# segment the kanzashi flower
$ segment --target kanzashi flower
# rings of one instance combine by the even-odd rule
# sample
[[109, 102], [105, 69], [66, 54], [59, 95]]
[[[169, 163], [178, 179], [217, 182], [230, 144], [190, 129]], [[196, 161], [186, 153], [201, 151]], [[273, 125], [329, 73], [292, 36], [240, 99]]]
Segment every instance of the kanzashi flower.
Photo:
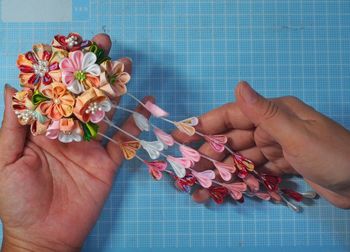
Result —
[[69, 143], [74, 141], [79, 142], [83, 140], [83, 137], [84, 133], [78, 121], [73, 119], [74, 118], [61, 118], [63, 119], [53, 121], [50, 125], [47, 130], [46, 135], [49, 139], [57, 139], [61, 142], [65, 143]]
[[86, 90], [92, 87], [98, 87], [100, 83], [99, 76], [101, 72], [100, 66], [95, 63], [97, 58], [95, 54], [91, 52], [84, 53], [80, 51], [69, 52], [68, 58], [64, 58], [59, 65], [62, 72], [62, 82], [67, 85], [67, 89], [71, 92], [75, 94], [80, 94]]
[[60, 52], [52, 52], [52, 47], [48, 45], [42, 44], [38, 44], [33, 46], [33, 50], [28, 52], [24, 54], [19, 54], [17, 61], [17, 66], [20, 71], [19, 78], [22, 85], [33, 89], [38, 87], [41, 83], [47, 85], [53, 82], [59, 82], [61, 79], [61, 73], [59, 69], [59, 63], [65, 56]]
[[55, 36], [52, 42], [52, 46], [56, 49], [67, 51], [69, 52], [83, 49], [84, 48], [91, 45], [91, 41], [87, 40], [83, 40], [81, 36], [77, 33], [69, 33], [68, 36], [61, 35], [59, 34]]
[[23, 125], [30, 125], [32, 134], [35, 135], [43, 134], [47, 130], [48, 122], [47, 118], [37, 111], [36, 107], [32, 101], [33, 94], [32, 90], [28, 89], [23, 90], [15, 93], [15, 94], [12, 98], [12, 107], [17, 117], [20, 124]]
[[75, 102], [74, 98], [67, 90], [66, 86], [61, 83], [56, 82], [46, 87], [42, 91], [42, 95], [48, 99], [39, 104], [38, 107], [42, 114], [47, 116], [53, 120], [58, 120], [64, 117], [69, 117], [73, 113], [73, 109]]
[[101, 89], [107, 93], [110, 97], [120, 96], [126, 93], [127, 89], [126, 85], [129, 81], [130, 79], [130, 75], [126, 72], [124, 70], [124, 65], [123, 63], [119, 61], [115, 61], [107, 60], [108, 61], [104, 61], [101, 65], [100, 88]]
[[83, 122], [88, 122], [90, 121], [94, 123], [98, 123], [105, 117], [105, 113], [111, 110], [111, 103], [108, 97], [104, 95], [102, 91], [96, 88], [90, 88], [79, 96], [78, 96], [76, 100], [76, 104], [74, 109], [74, 113], [77, 118]]

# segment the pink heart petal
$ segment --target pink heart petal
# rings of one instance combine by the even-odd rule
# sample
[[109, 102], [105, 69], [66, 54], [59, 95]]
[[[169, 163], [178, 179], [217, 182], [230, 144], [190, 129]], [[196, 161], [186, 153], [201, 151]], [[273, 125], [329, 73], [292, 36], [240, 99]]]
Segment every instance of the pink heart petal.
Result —
[[229, 191], [230, 194], [233, 199], [238, 200], [242, 198], [242, 192], [246, 191], [247, 189], [247, 185], [245, 183], [241, 182], [237, 182], [235, 183], [224, 185]]
[[74, 71], [77, 71], [82, 69], [82, 63], [84, 55], [82, 51], [77, 51], [79, 50], [72, 52], [69, 53], [69, 58], [72, 64]]
[[149, 161], [151, 162], [145, 161], [145, 163], [147, 166], [153, 168], [151, 169], [155, 169], [159, 171], [163, 171], [166, 170], [167, 166], [167, 162], [163, 161]]
[[198, 162], [199, 161], [201, 157], [199, 153], [199, 152], [194, 149], [184, 145], [180, 145], [179, 149], [184, 158], [188, 159], [194, 162]]
[[236, 167], [235, 169], [234, 165], [230, 164], [228, 164], [216, 161], [215, 163], [214, 161], [214, 165], [218, 170], [221, 169], [225, 169], [231, 172], [232, 173], [234, 173], [236, 171]]
[[59, 66], [62, 72], [72, 72], [72, 73], [76, 71], [76, 70], [73, 65], [71, 61], [67, 58], [65, 58], [60, 62]]
[[223, 152], [225, 148], [225, 144], [227, 141], [227, 137], [222, 135], [208, 135], [203, 137], [205, 138], [205, 139], [210, 145], [213, 149], [214, 151], [219, 152]]
[[197, 180], [204, 188], [208, 188], [211, 187], [212, 183], [212, 181], [215, 177], [215, 175], [214, 171], [210, 170], [205, 170], [207, 171], [200, 172], [192, 171], [193, 176], [195, 176]]
[[147, 162], [149, 161], [144, 161], [144, 163], [148, 166], [148, 170], [150, 174], [151, 174], [154, 179], [159, 180], [162, 178], [162, 171], [166, 170], [167, 166], [167, 162], [163, 161], [155, 161]]
[[149, 101], [148, 100], [145, 104], [144, 103], [145, 107], [153, 116], [158, 117], [164, 117], [168, 115], [168, 112], [165, 111], [161, 108], [153, 103]]
[[62, 79], [63, 83], [64, 83], [69, 86], [74, 80], [75, 78], [73, 74], [73, 72], [66, 71], [62, 71]]
[[176, 157], [170, 156], [167, 157], [172, 160], [172, 161], [181, 165], [186, 168], [190, 168], [192, 166], [192, 162], [190, 160], [183, 158]]
[[218, 171], [220, 175], [224, 181], [228, 181], [232, 178], [232, 174], [227, 169], [219, 168]]
[[153, 130], [155, 134], [159, 139], [161, 142], [168, 146], [170, 146], [174, 145], [174, 141], [173, 137], [169, 134], [168, 134], [162, 130], [158, 128], [154, 128], [154, 130]]

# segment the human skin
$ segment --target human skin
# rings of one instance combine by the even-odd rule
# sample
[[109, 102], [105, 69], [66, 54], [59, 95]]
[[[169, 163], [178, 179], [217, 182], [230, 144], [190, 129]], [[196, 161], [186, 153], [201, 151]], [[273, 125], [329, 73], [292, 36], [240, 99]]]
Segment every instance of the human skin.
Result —
[[[350, 208], [350, 132], [340, 125], [301, 101], [294, 97], [284, 97], [273, 99], [266, 99], [251, 88], [249, 84], [243, 81], [237, 85], [235, 90], [236, 102], [228, 103], [201, 116], [197, 130], [205, 134], [224, 134], [229, 138], [231, 147], [255, 163], [258, 171], [267, 171], [277, 174], [300, 174], [310, 186], [320, 195], [336, 206], [342, 208]], [[199, 151], [217, 160], [222, 160], [227, 163], [232, 163], [232, 159], [228, 157], [228, 153], [215, 153], [207, 143], [200, 146]], [[176, 130], [173, 135], [178, 141], [189, 143], [199, 140], [198, 136], [190, 137]], [[204, 188], [193, 193], [193, 200], [204, 203], [209, 197], [208, 191]], [[210, 167], [208, 161], [198, 164], [199, 169], [205, 170]]]
[[[11, 97], [17, 91], [7, 86], [5, 92], [5, 110], [3, 123], [0, 132], [0, 216], [3, 223], [4, 235], [2, 251], [79, 251], [88, 234], [96, 222], [105, 201], [110, 191], [117, 169], [123, 160], [122, 154], [114, 144], [107, 144], [104, 148], [99, 141], [65, 144], [50, 140], [42, 136], [33, 137], [28, 132], [28, 128], [19, 125], [16, 117], [11, 108]], [[200, 123], [197, 129], [206, 134], [225, 134], [231, 139], [230, 146], [259, 165], [258, 169], [267, 169], [276, 173], [296, 173], [302, 175], [309, 184], [320, 194], [338, 207], [350, 208], [350, 175], [349, 166], [350, 148], [350, 134], [346, 129], [295, 98], [289, 97], [267, 100], [253, 91], [247, 83], [240, 83], [236, 89], [237, 102], [227, 104], [200, 117]], [[204, 144], [200, 148], [201, 152], [216, 159], [230, 162], [225, 153], [219, 154], [212, 151], [208, 145]], [[100, 33], [93, 40], [108, 52], [111, 46], [109, 36]], [[131, 117], [122, 126], [132, 134], [137, 135], [139, 131]], [[209, 197], [205, 189], [194, 193], [193, 197], [197, 201], [203, 202]], [[174, 135], [177, 140], [185, 142], [197, 141], [197, 137], [189, 137], [175, 131]], [[113, 138], [118, 141], [126, 141], [125, 135], [117, 133]], [[131, 62], [127, 59], [121, 59], [126, 65], [127, 72], [131, 70]], [[137, 107], [137, 111], [148, 117], [150, 114], [141, 107]], [[102, 125], [100, 130], [105, 131], [108, 126]]]
[[[5, 108], [3, 124], [0, 130], [0, 215], [3, 225], [3, 240], [2, 251], [9, 251], [13, 252], [22, 251], [79, 251], [88, 234], [96, 222], [106, 199], [111, 189], [117, 169], [123, 160], [123, 156], [118, 147], [112, 143], [102, 146], [98, 139], [87, 142], [64, 144], [54, 140], [50, 140], [44, 136], [33, 137], [28, 131], [27, 127], [20, 126], [11, 107], [11, 99], [16, 90], [8, 86], [5, 89]], [[111, 41], [108, 35], [100, 34], [95, 36], [93, 40], [108, 53], [111, 47]], [[123, 128], [135, 136], [140, 133], [131, 117], [124, 123]], [[131, 61], [123, 57], [126, 71], [131, 72]], [[112, 137], [119, 142], [127, 139], [124, 135], [117, 133]], [[137, 111], [149, 118], [149, 113], [142, 107], [137, 107]], [[103, 133], [107, 128], [105, 124], [100, 128]], [[108, 114], [111, 119], [113, 112]], [[146, 100], [153, 100], [149, 96]]]

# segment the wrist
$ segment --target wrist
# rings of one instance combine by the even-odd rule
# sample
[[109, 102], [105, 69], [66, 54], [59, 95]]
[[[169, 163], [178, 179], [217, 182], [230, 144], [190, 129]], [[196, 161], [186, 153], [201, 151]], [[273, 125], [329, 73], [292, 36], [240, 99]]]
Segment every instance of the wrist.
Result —
[[34, 251], [39, 252], [76, 252], [80, 251], [81, 247], [72, 247], [66, 244], [59, 242], [52, 241], [45, 239], [48, 237], [42, 238], [36, 238], [30, 237], [26, 235], [22, 237], [17, 236], [4, 232], [1, 250], [1, 252], [25, 252], [30, 251], [30, 252]]

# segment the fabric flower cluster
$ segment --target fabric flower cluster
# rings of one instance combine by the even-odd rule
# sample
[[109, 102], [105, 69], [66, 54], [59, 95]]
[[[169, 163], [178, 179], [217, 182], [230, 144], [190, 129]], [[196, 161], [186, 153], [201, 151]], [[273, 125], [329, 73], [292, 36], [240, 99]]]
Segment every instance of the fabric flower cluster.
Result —
[[124, 63], [117, 61], [112, 61], [93, 41], [85, 40], [78, 33], [71, 33], [67, 36], [55, 35], [51, 44], [35, 44], [31, 51], [18, 55], [17, 66], [19, 70], [19, 81], [23, 89], [14, 95], [12, 105], [21, 125], [30, 125], [33, 136], [45, 134], [49, 139], [57, 139], [62, 142], [67, 143], [75, 141], [89, 140], [97, 134], [98, 124], [105, 117], [105, 113], [111, 110], [111, 98], [125, 94], [127, 90], [126, 85], [130, 79], [130, 75], [124, 71]]

